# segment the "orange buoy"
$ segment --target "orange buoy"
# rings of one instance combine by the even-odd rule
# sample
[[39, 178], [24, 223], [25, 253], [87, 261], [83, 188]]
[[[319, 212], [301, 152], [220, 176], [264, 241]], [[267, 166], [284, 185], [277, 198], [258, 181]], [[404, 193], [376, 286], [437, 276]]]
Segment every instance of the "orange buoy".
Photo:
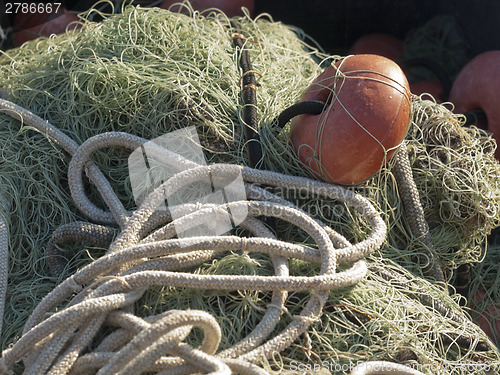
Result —
[[[498, 95], [498, 89], [500, 86], [500, 50], [485, 52], [477, 56], [468, 63], [461, 71], [456, 78], [452, 86], [449, 99], [455, 106], [454, 113], [465, 113], [469, 111], [481, 110], [485, 113], [487, 120], [486, 130], [492, 133], [497, 142], [500, 143], [500, 99]], [[500, 161], [500, 148], [496, 148], [495, 157]]]
[[397, 64], [388, 58], [376, 55], [353, 55], [339, 61], [325, 70], [306, 91], [300, 101], [320, 101], [326, 103], [326, 108], [320, 115], [303, 114], [292, 119], [290, 137], [296, 153], [304, 165], [315, 177], [334, 183], [348, 185], [360, 183], [374, 175], [394, 153], [406, 134], [410, 123], [411, 111], [411, 95], [408, 82], [403, 72]]
[[443, 102], [444, 90], [443, 86], [439, 80], [423, 80], [425, 81], [420, 81], [410, 84], [410, 88], [412, 93], [416, 95], [421, 95], [425, 93], [429, 94], [435, 99], [437, 103]]
[[469, 298], [469, 302], [472, 313], [473, 320], [486, 334], [496, 345], [500, 345], [500, 305], [496, 304], [491, 304], [482, 312], [479, 306], [488, 293], [483, 289], [478, 289], [476, 293]]
[[81, 25], [77, 23], [79, 20], [78, 16], [61, 7], [58, 11], [53, 13], [45, 11], [40, 13], [19, 13], [14, 20], [14, 40], [17, 46], [21, 46], [24, 42], [35, 39], [41, 36], [49, 36], [52, 34], [60, 34], [65, 32], [67, 28], [72, 29], [79, 28]]
[[400, 39], [392, 35], [383, 33], [370, 33], [362, 36], [356, 40], [349, 51], [349, 54], [374, 54], [386, 57], [392, 60], [397, 60], [402, 55], [404, 44]]

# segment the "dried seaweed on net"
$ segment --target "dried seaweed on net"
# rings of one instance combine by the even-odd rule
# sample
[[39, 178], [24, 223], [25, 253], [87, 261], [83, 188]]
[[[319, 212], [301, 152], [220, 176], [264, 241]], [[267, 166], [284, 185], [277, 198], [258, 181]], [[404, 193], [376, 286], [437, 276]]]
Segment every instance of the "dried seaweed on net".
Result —
[[[0, 58], [0, 68], [7, 76], [4, 89], [12, 99], [49, 120], [79, 142], [105, 130], [123, 130], [151, 138], [187, 124], [196, 124], [211, 162], [222, 161], [244, 164], [246, 159], [240, 127], [238, 55], [232, 46], [224, 18], [185, 17], [156, 10], [143, 11], [127, 8], [123, 16], [111, 17], [101, 24], [88, 24], [83, 35], [77, 33], [33, 42]], [[462, 129], [458, 118], [441, 105], [414, 97], [414, 120], [408, 136], [416, 183], [419, 188], [435, 243], [444, 265], [451, 269], [462, 263], [474, 262], [481, 258], [480, 244], [492, 228], [498, 224], [498, 165], [492, 158], [494, 142], [477, 128]], [[17, 124], [2, 117], [2, 153], [10, 163], [1, 164], [3, 186], [16, 186], [5, 193], [14, 201], [13, 223], [15, 247], [23, 250], [11, 255], [13, 289], [9, 290], [8, 331], [4, 332], [4, 346], [13, 341], [30, 310], [54, 286], [54, 280], [48, 276], [43, 257], [43, 250], [50, 235], [60, 224], [82, 219], [71, 202], [65, 183], [68, 157], [43, 137], [35, 136], [25, 128], [20, 132]], [[276, 114], [299, 99], [301, 93], [321, 70], [315, 60], [314, 50], [306, 47], [288, 27], [261, 19], [241, 19], [251, 52], [254, 68], [260, 72], [258, 95], [261, 138], [267, 169], [298, 175], [305, 174], [287, 141], [287, 130], [278, 133], [270, 124]], [[413, 239], [403, 218], [396, 186], [390, 168], [384, 168], [378, 175], [355, 189], [371, 199], [384, 214], [391, 231], [380, 255], [392, 259], [419, 276], [422, 267], [414, 260], [417, 253], [425, 254], [420, 243]], [[240, 293], [223, 296], [182, 291], [179, 298], [173, 290], [152, 290], [141, 305], [146, 312], [175, 305], [202, 306], [220, 315], [228, 338], [240, 336], [246, 327], [234, 321], [256, 322], [260, 313], [255, 307], [265, 296]], [[366, 237], [365, 221], [345, 206], [319, 199], [296, 196], [291, 199], [305, 210], [323, 219], [351, 240], [356, 241]], [[126, 169], [126, 151], [112, 148], [97, 155], [96, 162], [110, 178], [119, 195], [130, 208], [134, 206]], [[198, 272], [229, 272], [227, 264], [238, 267], [247, 262], [244, 258], [232, 256], [206, 265]], [[77, 268], [101, 253], [77, 244], [68, 252], [74, 254], [73, 267]], [[277, 230], [292, 242], [308, 243], [310, 238], [279, 222]], [[371, 345], [376, 357], [394, 349], [375, 340], [360, 344], [362, 348]], [[356, 310], [370, 302], [388, 306], [386, 301], [358, 301], [358, 289], [344, 291], [346, 298], [354, 298]], [[350, 324], [349, 316], [332, 309], [323, 319]], [[385, 307], [379, 314], [393, 320], [395, 314]], [[253, 259], [265, 267], [256, 267], [257, 272], [266, 272], [266, 260]], [[295, 273], [315, 272], [296, 264]], [[446, 348], [442, 345], [435, 357], [446, 356]], [[293, 305], [300, 306], [302, 297], [296, 294]], [[400, 316], [412, 317], [412, 311], [399, 311]], [[146, 37], [152, 33], [163, 35], [158, 40]], [[316, 337], [312, 344], [323, 344], [322, 338]], [[370, 285], [375, 291], [378, 282]]]

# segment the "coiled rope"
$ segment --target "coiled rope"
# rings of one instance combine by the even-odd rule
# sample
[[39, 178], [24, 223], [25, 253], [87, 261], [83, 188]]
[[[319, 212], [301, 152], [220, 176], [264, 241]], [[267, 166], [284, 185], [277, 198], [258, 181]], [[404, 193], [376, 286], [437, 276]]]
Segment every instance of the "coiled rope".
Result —
[[[118, 224], [121, 229], [105, 255], [68, 277], [41, 301], [27, 321], [21, 338], [2, 353], [0, 360], [0, 374], [12, 374], [13, 365], [20, 360], [25, 364], [25, 374], [135, 374], [145, 371], [155, 371], [161, 374], [186, 374], [197, 372], [228, 374], [233, 371], [243, 374], [262, 374], [266, 372], [257, 366], [265, 358], [285, 349], [314, 322], [319, 318], [328, 295], [328, 291], [356, 284], [366, 275], [367, 267], [363, 258], [379, 248], [385, 238], [386, 225], [371, 203], [360, 195], [336, 185], [235, 165], [221, 164], [199, 166], [161, 147], [155, 157], [171, 165], [182, 164], [190, 168], [173, 176], [153, 191], [134, 212], [127, 212], [102, 173], [90, 160], [91, 154], [98, 149], [118, 145], [133, 149], [145, 143], [145, 139], [123, 133], [106, 133], [89, 138], [80, 146], [46, 121], [10, 102], [0, 99], [2, 111], [41, 132], [72, 155], [68, 174], [71, 194], [79, 209], [94, 222]], [[201, 310], [173, 311], [145, 318], [134, 315], [134, 303], [140, 299], [148, 287], [155, 285], [222, 290], [262, 290], [273, 291], [272, 299], [261, 321], [249, 335], [228, 349], [217, 353], [220, 337], [220, 328], [213, 317]], [[354, 245], [320, 221], [311, 217], [294, 205], [261, 187], [270, 186], [296, 190], [326, 198], [339, 200], [354, 208], [364, 216], [371, 228], [368, 238]], [[226, 203], [221, 205], [205, 204], [190, 207], [185, 216], [172, 220], [169, 210], [158, 211], [167, 196], [197, 181], [205, 181], [208, 176], [232, 176], [236, 174], [243, 176], [248, 200]], [[233, 251], [268, 253], [274, 265], [275, 276], [221, 275], [204, 275], [181, 271], [211, 259], [220, 252]], [[240, 225], [253, 233], [256, 237], [241, 237], [232, 235], [176, 238], [175, 225], [193, 226], [220, 211], [235, 213], [248, 212], [247, 219]], [[281, 218], [305, 231], [316, 243], [317, 249], [280, 241], [256, 216]], [[268, 340], [280, 319], [288, 291], [311, 291], [311, 297], [301, 312], [279, 333]], [[311, 277], [289, 276], [287, 258], [294, 258], [321, 265], [319, 273]], [[103, 211], [90, 202], [83, 190], [82, 175], [84, 171], [98, 189], [110, 211]], [[194, 326], [204, 330], [204, 340], [197, 349], [183, 342]], [[103, 338], [91, 353], [86, 350], [98, 334], [107, 326], [116, 327], [114, 331]], [[337, 273], [338, 263], [351, 264], [350, 268]]]

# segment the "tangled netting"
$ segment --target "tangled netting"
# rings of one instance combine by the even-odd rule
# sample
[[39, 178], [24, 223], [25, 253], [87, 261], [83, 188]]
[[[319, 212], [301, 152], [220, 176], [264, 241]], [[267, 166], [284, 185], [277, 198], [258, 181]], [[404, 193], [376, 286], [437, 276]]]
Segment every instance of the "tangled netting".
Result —
[[[403, 59], [422, 58], [427, 59], [438, 65], [446, 74], [450, 78], [454, 78], [469, 60], [469, 46], [463, 31], [455, 18], [450, 15], [437, 15], [421, 26], [409, 32], [404, 41]], [[418, 80], [432, 79], [436, 79], [436, 72], [428, 69], [420, 67], [421, 68], [411, 70], [411, 78]]]
[[487, 245], [487, 252], [483, 261], [470, 267], [470, 283], [468, 286], [469, 301], [469, 306], [472, 310], [471, 315], [474, 321], [487, 333], [497, 346], [500, 346], [500, 233], [497, 228], [489, 238]]
[[[423, 277], [421, 259], [429, 254], [420, 240], [413, 237], [404, 216], [395, 179], [389, 166], [362, 185], [345, 190], [367, 197], [385, 223], [388, 235], [379, 250], [368, 257], [368, 274], [355, 285], [338, 290], [310, 292], [291, 288], [282, 309], [278, 309], [273, 290], [241, 286], [242, 290], [197, 289], [187, 285], [157, 283], [141, 291], [143, 279], [126, 280], [139, 288], [133, 291], [114, 274], [126, 271], [126, 267], [92, 285], [92, 272], [119, 254], [81, 240], [60, 247], [70, 262], [59, 279], [51, 276], [44, 253], [52, 235], [62, 225], [89, 219], [76, 207], [68, 187], [68, 169], [71, 158], [47, 133], [0, 114], [2, 211], [9, 226], [9, 279], [1, 346], [16, 360], [23, 344], [40, 338], [21, 335], [57, 306], [39, 302], [57, 288], [70, 288], [52, 303], [66, 302], [83, 285], [83, 296], [106, 299], [106, 288], [117, 287], [116, 299], [135, 305], [135, 319], [128, 310], [107, 317], [134, 332], [140, 329], [152, 335], [143, 342], [169, 331], [157, 348], [191, 351], [204, 361], [202, 351], [223, 353], [250, 335], [270, 311], [281, 316], [269, 336], [271, 341], [291, 325], [309, 324], [289, 347], [258, 364], [269, 371], [314, 371], [346, 372], [359, 361], [389, 361], [411, 365], [426, 374], [469, 374], [472, 367], [482, 374], [500, 360], [500, 353], [460, 307], [461, 298], [453, 293], [450, 297]], [[224, 15], [179, 15], [162, 10], [127, 7], [99, 22], [88, 22], [79, 31], [30, 42], [0, 55], [1, 95], [53, 124], [78, 145], [105, 132], [125, 132], [148, 140], [187, 126], [195, 126], [209, 164], [220, 163], [245, 166], [247, 159], [241, 111], [239, 49], [232, 44], [232, 24]], [[413, 121], [406, 140], [415, 181], [419, 190], [434, 246], [449, 280], [459, 265], [478, 262], [484, 256], [481, 245], [499, 219], [499, 167], [493, 156], [495, 142], [478, 128], [462, 128], [460, 119], [443, 106], [415, 96]], [[335, 57], [324, 56], [305, 42], [306, 35], [262, 15], [253, 20], [246, 16], [238, 19], [258, 77], [257, 93], [259, 129], [265, 170], [292, 176], [306, 176], [288, 141], [288, 129], [279, 130], [271, 124], [277, 114], [300, 99], [302, 92]], [[290, 253], [277, 255], [254, 251], [242, 251], [239, 242], [189, 266], [188, 270], [197, 284], [212, 275], [274, 277], [278, 257], [287, 256], [290, 277], [311, 278], [325, 273], [316, 255], [323, 254], [315, 234], [277, 218], [273, 228], [281, 240], [307, 252], [309, 258]], [[265, 183], [265, 192], [294, 204], [355, 245], [370, 237], [371, 227], [365, 216], [339, 199]], [[130, 150], [114, 145], [91, 154], [94, 165], [101, 170], [126, 212], [136, 210], [126, 163]], [[121, 336], [119, 347], [129, 340], [123, 329], [108, 328], [88, 344], [87, 366], [94, 366], [91, 351], [116, 351], [106, 335]], [[217, 320], [221, 341], [205, 342], [203, 336], [220, 337], [211, 317], [199, 323], [179, 310], [202, 310]], [[99, 190], [84, 180], [83, 192], [100, 210], [108, 208]], [[139, 259], [156, 258], [155, 248], [135, 243]], [[323, 314], [300, 318], [302, 310], [324, 301]], [[71, 344], [62, 354], [63, 363], [74, 360]], [[239, 227], [233, 235], [242, 238], [256, 229]], [[50, 346], [40, 346], [48, 362], [52, 355]], [[340, 261], [336, 275], [351, 271]], [[54, 314], [45, 321], [54, 322], [66, 315]], [[70, 303], [69, 311], [83, 301], [78, 297]], [[199, 327], [188, 332], [180, 321]], [[28, 353], [24, 364], [39, 363]], [[239, 363], [223, 363], [238, 372]], [[16, 364], [12, 371], [22, 373], [23, 364]], [[63, 345], [49, 335], [46, 341]], [[39, 335], [51, 331], [47, 323]], [[83, 339], [87, 331], [82, 329], [77, 336]], [[125, 236], [123, 228], [114, 242]], [[38, 304], [35, 316], [27, 320]], [[67, 338], [71, 333], [60, 326]], [[190, 347], [176, 345], [181, 341]]]

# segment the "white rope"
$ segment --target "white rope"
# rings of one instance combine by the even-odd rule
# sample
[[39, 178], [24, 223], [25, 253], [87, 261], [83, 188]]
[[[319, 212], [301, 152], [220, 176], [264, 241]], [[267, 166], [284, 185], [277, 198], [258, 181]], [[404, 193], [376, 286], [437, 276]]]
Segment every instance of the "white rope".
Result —
[[[73, 156], [68, 173], [71, 193], [80, 210], [93, 220], [119, 223], [121, 231], [105, 255], [68, 277], [41, 301], [27, 321], [21, 338], [1, 354], [0, 373], [10, 373], [16, 361], [24, 361], [25, 374], [135, 374], [142, 371], [154, 371], [160, 374], [187, 374], [204, 371], [213, 374], [227, 374], [233, 371], [250, 374], [264, 374], [257, 364], [286, 348], [314, 322], [318, 320], [330, 290], [354, 285], [366, 275], [367, 268], [363, 258], [381, 246], [386, 234], [385, 223], [369, 201], [361, 196], [341, 187], [313, 180], [226, 164], [196, 166], [164, 149], [159, 149], [158, 154], [165, 163], [186, 163], [190, 168], [175, 175], [153, 191], [133, 213], [126, 212], [103, 175], [90, 160], [90, 155], [100, 148], [118, 145], [135, 149], [147, 140], [123, 133], [108, 133], [93, 137], [78, 146], [59, 130], [22, 108], [0, 98], [0, 106], [11, 116], [31, 125], [58, 143]], [[202, 311], [169, 311], [163, 314], [142, 318], [135, 316], [133, 306], [151, 285], [227, 290], [273, 290], [272, 300], [264, 317], [251, 334], [227, 350], [217, 353], [220, 337], [220, 328], [213, 317]], [[372, 229], [365, 240], [352, 245], [342, 236], [288, 202], [262, 189], [261, 185], [299, 190], [319, 197], [339, 200], [359, 211]], [[245, 182], [249, 200], [225, 203], [221, 205], [206, 204], [171, 222], [168, 213], [159, 219], [155, 216], [168, 195], [209, 176], [231, 176], [241, 174]], [[204, 275], [182, 271], [187, 268], [204, 262], [225, 251], [261, 252], [269, 255], [274, 265], [275, 276], [221, 275]], [[246, 209], [249, 217], [241, 224], [257, 237], [241, 237], [229, 235], [186, 238], [175, 238], [175, 225], [191, 226], [221, 210], [233, 213]], [[279, 240], [258, 220], [257, 216], [275, 217], [285, 220], [306, 232], [316, 242], [317, 250]], [[286, 291], [311, 291], [311, 297], [302, 310], [283, 330], [269, 339], [285, 309]], [[81, 176], [85, 170], [111, 210], [107, 213], [96, 207], [85, 197]], [[318, 275], [306, 277], [288, 275], [287, 258], [294, 258], [321, 265]], [[183, 342], [195, 326], [205, 331], [204, 340], [199, 348], [193, 348]], [[116, 327], [92, 352], [86, 350], [104, 326]], [[350, 268], [337, 273], [338, 261], [351, 264]]]

